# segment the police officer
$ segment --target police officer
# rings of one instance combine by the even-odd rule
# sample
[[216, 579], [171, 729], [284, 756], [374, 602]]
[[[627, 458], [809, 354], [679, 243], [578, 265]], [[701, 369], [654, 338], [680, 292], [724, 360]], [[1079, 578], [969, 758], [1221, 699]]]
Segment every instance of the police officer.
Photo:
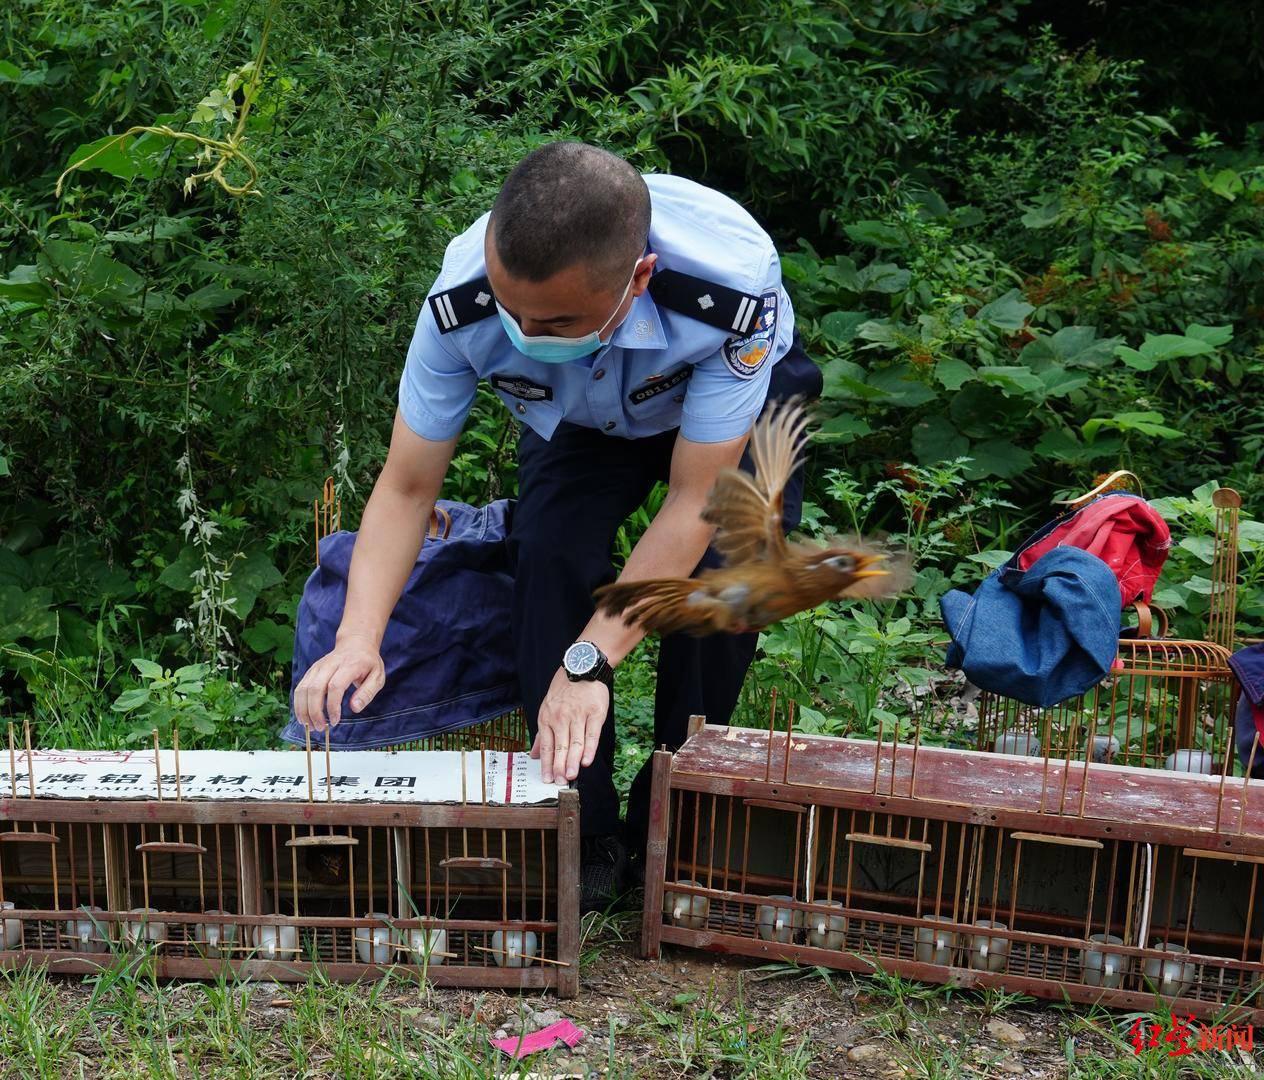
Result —
[[[575, 781], [581, 796], [582, 908], [603, 908], [626, 882], [627, 849], [643, 857], [648, 807], [649, 767], [635, 779], [622, 838], [612, 774], [615, 750], [613, 670], [643, 636], [638, 629], [593, 612], [592, 591], [615, 577], [610, 555], [616, 531], [660, 479], [668, 483], [666, 499], [625, 563], [622, 579], [681, 576], [719, 563], [700, 513], [719, 470], [750, 462], [743, 452], [753, 423], [769, 398], [819, 395], [821, 374], [799, 347], [773, 241], [745, 210], [726, 196], [684, 178], [641, 174], [614, 154], [581, 143], [557, 142], [531, 152], [511, 171], [491, 210], [450, 243], [408, 350], [388, 457], [365, 509], [350, 569], [346, 606], [333, 651], [310, 668], [293, 695], [296, 717], [318, 729], [337, 719], [345, 690], [355, 685], [350, 708], [361, 711], [385, 681], [379, 647], [386, 623], [418, 554], [427, 520], [482, 377], [522, 423], [518, 449], [519, 492], [508, 539], [515, 577], [513, 628], [524, 709], [544, 780]], [[654, 743], [679, 747], [691, 713], [727, 723], [754, 652], [757, 635], [665, 636], [659, 647]], [[786, 492], [786, 528], [799, 522], [801, 474]]]

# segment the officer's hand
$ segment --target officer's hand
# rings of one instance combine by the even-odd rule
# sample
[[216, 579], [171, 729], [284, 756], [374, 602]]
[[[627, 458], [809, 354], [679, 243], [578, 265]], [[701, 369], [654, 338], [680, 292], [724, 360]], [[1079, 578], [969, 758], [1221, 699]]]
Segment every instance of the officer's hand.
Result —
[[575, 779], [581, 766], [587, 767], [594, 759], [609, 706], [609, 690], [602, 681], [571, 681], [560, 666], [538, 713], [537, 735], [529, 755], [540, 760], [542, 779], [546, 782], [563, 782]]
[[385, 682], [384, 664], [377, 647], [369, 638], [338, 639], [334, 649], [310, 667], [294, 691], [294, 715], [302, 723], [317, 731], [324, 731], [327, 717], [330, 727], [341, 720], [342, 700], [349, 686], [355, 685], [357, 689], [350, 702], [353, 712], [360, 712], [374, 697]]

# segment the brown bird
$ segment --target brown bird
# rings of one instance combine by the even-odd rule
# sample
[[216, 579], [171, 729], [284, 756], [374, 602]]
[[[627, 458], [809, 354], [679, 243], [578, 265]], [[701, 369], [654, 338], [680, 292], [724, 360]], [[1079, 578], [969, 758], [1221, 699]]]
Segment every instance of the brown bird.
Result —
[[593, 593], [598, 609], [607, 614], [623, 614], [625, 622], [666, 634], [679, 631], [700, 635], [723, 631], [736, 633], [759, 629], [832, 599], [891, 596], [904, 589], [909, 576], [906, 560], [858, 540], [842, 539], [826, 547], [786, 540], [782, 524], [784, 488], [801, 461], [807, 438], [808, 416], [801, 400], [774, 404], [756, 424], [749, 443], [755, 476], [735, 468], [721, 471], [710, 494], [701, 519], [718, 527], [712, 544], [725, 559], [725, 567], [705, 570], [697, 578], [641, 580], [604, 585]]

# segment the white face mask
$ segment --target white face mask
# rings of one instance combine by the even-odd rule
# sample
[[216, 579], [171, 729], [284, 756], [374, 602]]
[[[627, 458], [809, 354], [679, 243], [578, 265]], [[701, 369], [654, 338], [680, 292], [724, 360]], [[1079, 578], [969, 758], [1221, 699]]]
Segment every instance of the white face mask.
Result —
[[612, 313], [599, 329], [581, 337], [570, 337], [547, 335], [525, 335], [517, 321], [497, 301], [496, 306], [505, 332], [516, 349], [531, 359], [546, 363], [564, 363], [581, 359], [598, 350], [603, 344], [601, 337], [615, 317], [627, 296], [641, 261], [639, 257]]

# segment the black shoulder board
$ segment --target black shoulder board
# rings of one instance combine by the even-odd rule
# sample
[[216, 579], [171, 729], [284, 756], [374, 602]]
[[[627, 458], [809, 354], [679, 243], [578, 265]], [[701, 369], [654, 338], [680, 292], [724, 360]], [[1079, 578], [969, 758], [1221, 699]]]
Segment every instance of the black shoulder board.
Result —
[[445, 334], [454, 330], [474, 323], [497, 313], [493, 295], [487, 278], [483, 276], [429, 297], [429, 303], [441, 334]]
[[651, 277], [648, 290], [656, 303], [717, 328], [744, 337], [751, 332], [762, 310], [761, 296], [749, 294], [674, 270], [660, 270]]

